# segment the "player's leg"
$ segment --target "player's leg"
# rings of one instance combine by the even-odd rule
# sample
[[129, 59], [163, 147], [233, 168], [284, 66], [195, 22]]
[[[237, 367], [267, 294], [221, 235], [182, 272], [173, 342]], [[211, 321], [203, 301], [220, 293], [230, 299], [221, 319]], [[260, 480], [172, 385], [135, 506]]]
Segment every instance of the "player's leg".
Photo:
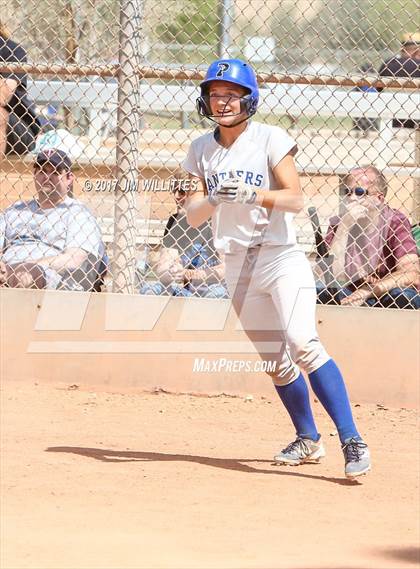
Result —
[[[343, 378], [337, 366], [324, 349], [317, 334], [315, 321], [316, 297], [315, 284], [310, 266], [303, 254], [298, 251], [292, 251], [275, 260], [276, 273], [271, 288], [272, 297], [278, 311], [282, 329], [284, 329], [287, 341], [293, 359], [308, 375], [313, 391], [336, 425], [346, 458], [346, 476], [356, 476], [367, 471], [370, 466], [369, 453], [358, 432], [354, 421], [348, 396]], [[266, 279], [270, 278], [268, 272]]]
[[293, 422], [298, 438], [277, 455], [276, 460], [291, 464], [299, 464], [303, 462], [317, 461], [325, 454], [314, 419], [310, 404], [309, 391], [304, 378], [299, 369], [291, 359], [289, 350], [284, 340], [284, 336], [271, 295], [259, 292], [257, 279], [253, 279], [253, 265], [249, 259], [244, 259], [242, 272], [238, 259], [234, 262], [227, 263], [226, 272], [226, 279], [234, 307], [240, 318], [242, 327], [254, 345], [262, 359], [268, 362], [275, 362], [275, 369], [269, 372], [277, 391]]

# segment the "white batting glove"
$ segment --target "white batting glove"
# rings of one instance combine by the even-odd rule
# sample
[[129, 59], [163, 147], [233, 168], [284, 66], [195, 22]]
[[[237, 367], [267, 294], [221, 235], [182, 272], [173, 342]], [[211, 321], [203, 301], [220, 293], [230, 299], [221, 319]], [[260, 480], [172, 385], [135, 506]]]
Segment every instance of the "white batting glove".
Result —
[[208, 198], [209, 203], [215, 207], [219, 205], [221, 202], [220, 198], [217, 195], [217, 189], [216, 189], [212, 191], [209, 191]]
[[221, 183], [214, 193], [214, 196], [219, 202], [228, 203], [254, 204], [257, 195], [253, 186], [248, 185], [238, 178], [228, 178]]

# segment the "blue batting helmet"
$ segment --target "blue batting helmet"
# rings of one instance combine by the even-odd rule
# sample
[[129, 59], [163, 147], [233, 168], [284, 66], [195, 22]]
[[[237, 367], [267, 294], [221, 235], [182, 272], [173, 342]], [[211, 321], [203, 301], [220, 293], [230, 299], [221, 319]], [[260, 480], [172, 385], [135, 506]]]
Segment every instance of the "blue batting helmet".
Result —
[[239, 59], [221, 59], [213, 62], [209, 67], [205, 77], [200, 85], [201, 91], [201, 95], [197, 100], [197, 109], [200, 115], [208, 117], [212, 115], [209, 102], [208, 93], [209, 84], [214, 81], [226, 81], [244, 87], [248, 92], [243, 98], [244, 111], [245, 109], [249, 117], [255, 114], [258, 105], [259, 95], [258, 86], [255, 72], [249, 64]]

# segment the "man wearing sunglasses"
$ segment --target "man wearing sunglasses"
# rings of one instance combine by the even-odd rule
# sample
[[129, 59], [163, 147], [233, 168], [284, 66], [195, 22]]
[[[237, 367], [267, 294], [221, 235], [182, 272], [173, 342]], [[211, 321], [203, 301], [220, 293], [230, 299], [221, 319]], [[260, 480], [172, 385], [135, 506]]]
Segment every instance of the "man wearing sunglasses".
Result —
[[[388, 206], [385, 200], [387, 189], [387, 182], [385, 176], [373, 166], [353, 168], [342, 180], [343, 212], [339, 217], [333, 217], [326, 237], [326, 243], [333, 258], [332, 269], [335, 278], [342, 288], [342, 305], [387, 307], [400, 308], [420, 308], [419, 284], [420, 280], [419, 262], [416, 245], [412, 234], [409, 220], [403, 213]], [[319, 293], [319, 300], [324, 303], [328, 302], [326, 291], [321, 289]]]

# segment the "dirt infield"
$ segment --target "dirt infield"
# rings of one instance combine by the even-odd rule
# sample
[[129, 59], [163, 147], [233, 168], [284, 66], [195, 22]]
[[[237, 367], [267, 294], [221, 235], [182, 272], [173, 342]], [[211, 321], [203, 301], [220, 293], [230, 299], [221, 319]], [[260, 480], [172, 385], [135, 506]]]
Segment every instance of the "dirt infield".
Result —
[[418, 565], [419, 525], [418, 508], [419, 454], [417, 413], [412, 410], [383, 408], [376, 405], [355, 405], [354, 413], [373, 451], [374, 471], [359, 484], [349, 483], [343, 477], [343, 460], [332, 425], [315, 401], [314, 407], [328, 452], [325, 463], [296, 468], [274, 466], [269, 458], [293, 434], [279, 401], [266, 399], [212, 398], [155, 394], [114, 394], [31, 384], [5, 383], [2, 390], [1, 429], [3, 456], [1, 465], [2, 569], [161, 568], [185, 569], [236, 568], [331, 568], [412, 569]]

